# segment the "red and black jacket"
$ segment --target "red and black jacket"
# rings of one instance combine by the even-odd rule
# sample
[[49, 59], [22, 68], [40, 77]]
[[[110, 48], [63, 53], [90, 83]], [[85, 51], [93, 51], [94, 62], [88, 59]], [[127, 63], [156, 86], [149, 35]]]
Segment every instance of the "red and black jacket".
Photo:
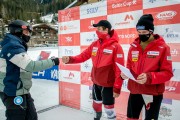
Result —
[[146, 73], [148, 77], [148, 79], [146, 83], [144, 84], [139, 84], [134, 81], [130, 80], [129, 80], [128, 84], [128, 88], [132, 94], [141, 94], [158, 95], [163, 93], [165, 89], [165, 82], [170, 80], [173, 75], [172, 68], [172, 63], [169, 46], [165, 43], [164, 39], [158, 35], [154, 35], [155, 40], [154, 40], [148, 44], [144, 51], [142, 49], [140, 45], [140, 41], [138, 37], [131, 45], [128, 55], [127, 66], [132, 72], [136, 77], [142, 73]]
[[85, 50], [79, 55], [70, 57], [70, 62], [68, 63], [80, 63], [85, 61], [91, 58], [92, 60], [93, 65], [91, 75], [93, 83], [104, 87], [114, 87], [114, 92], [119, 93], [120, 93], [121, 88], [123, 80], [120, 78], [120, 71], [116, 64], [116, 62], [122, 65], [124, 65], [124, 54], [122, 48], [118, 43], [118, 38], [117, 34], [113, 29], [111, 32], [111, 36], [109, 39], [101, 40], [97, 40], [94, 42]]

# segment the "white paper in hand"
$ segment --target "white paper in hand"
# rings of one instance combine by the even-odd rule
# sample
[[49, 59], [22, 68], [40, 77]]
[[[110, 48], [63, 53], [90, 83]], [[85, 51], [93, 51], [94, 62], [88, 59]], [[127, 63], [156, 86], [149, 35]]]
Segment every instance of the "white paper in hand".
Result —
[[123, 73], [129, 78], [132, 80], [136, 81], [136, 80], [128, 68], [125, 67], [116, 62], [117, 65], [121, 71]]

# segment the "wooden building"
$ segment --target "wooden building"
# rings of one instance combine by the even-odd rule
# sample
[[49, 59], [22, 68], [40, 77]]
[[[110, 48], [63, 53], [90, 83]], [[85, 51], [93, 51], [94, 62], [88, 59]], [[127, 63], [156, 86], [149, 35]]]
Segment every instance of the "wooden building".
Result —
[[51, 46], [57, 46], [58, 44], [58, 29], [55, 28], [45, 23], [40, 23], [42, 24], [36, 24], [31, 27], [33, 27], [33, 31], [30, 42], [27, 44], [31, 47], [43, 47], [48, 46], [46, 47]]

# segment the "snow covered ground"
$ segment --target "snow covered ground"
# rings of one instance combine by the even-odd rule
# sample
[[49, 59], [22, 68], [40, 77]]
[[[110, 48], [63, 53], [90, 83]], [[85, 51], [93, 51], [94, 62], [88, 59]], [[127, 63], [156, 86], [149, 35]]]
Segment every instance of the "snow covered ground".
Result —
[[[93, 115], [89, 113], [71, 108], [59, 105], [58, 107], [59, 99], [59, 95], [58, 90], [59, 92], [58, 82], [54, 81], [45, 80], [41, 80], [33, 79], [33, 86], [31, 90], [32, 97], [34, 98], [35, 105], [38, 112], [38, 114], [39, 120], [93, 120]], [[5, 115], [4, 117], [5, 109], [0, 99], [0, 120], [5, 120]], [[53, 109], [48, 110], [45, 108], [50, 108], [53, 107]], [[104, 117], [102, 120], [106, 120]]]

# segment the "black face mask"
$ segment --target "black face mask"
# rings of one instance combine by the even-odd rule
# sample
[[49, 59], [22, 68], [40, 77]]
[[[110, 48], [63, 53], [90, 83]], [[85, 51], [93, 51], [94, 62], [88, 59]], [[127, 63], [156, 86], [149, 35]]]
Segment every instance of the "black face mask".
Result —
[[28, 43], [30, 39], [30, 36], [28, 36], [23, 34], [22, 36], [22, 40], [26, 43]]
[[140, 41], [145, 42], [150, 38], [151, 34], [141, 34], [143, 35], [139, 35], [139, 37]]

